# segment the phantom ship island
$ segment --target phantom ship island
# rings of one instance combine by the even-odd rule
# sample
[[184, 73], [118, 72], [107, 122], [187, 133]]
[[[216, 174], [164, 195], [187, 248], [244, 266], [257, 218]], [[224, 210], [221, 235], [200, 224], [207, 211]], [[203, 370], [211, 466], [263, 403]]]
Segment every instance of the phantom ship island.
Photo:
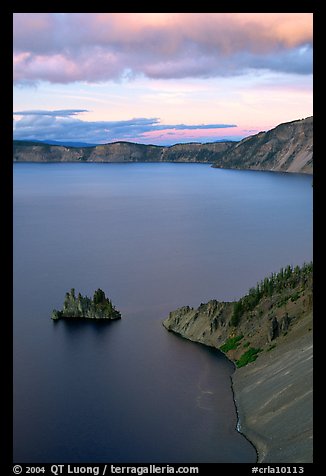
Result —
[[100, 289], [96, 290], [92, 299], [86, 296], [82, 296], [79, 292], [77, 298], [75, 295], [75, 289], [71, 289], [70, 294], [68, 291], [66, 294], [62, 310], [53, 309], [51, 318], [55, 321], [60, 319], [79, 320], [85, 319], [100, 320], [102, 321], [120, 319], [121, 315], [112, 303], [111, 300], [106, 297], [104, 292]]

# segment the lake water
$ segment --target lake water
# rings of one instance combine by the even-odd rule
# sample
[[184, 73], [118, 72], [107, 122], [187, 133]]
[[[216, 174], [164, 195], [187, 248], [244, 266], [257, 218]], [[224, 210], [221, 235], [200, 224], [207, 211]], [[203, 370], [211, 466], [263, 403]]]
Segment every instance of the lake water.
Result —
[[[166, 331], [161, 323], [171, 310], [184, 305], [196, 306], [210, 299], [230, 300], [238, 298], [264, 277], [288, 264], [299, 265], [312, 259], [312, 180], [310, 176], [262, 172], [222, 170], [201, 164], [14, 164], [14, 458], [16, 462], [91, 462], [150, 463], [255, 462], [256, 453], [250, 443], [236, 431], [236, 416], [230, 384], [233, 365], [220, 353], [182, 339]], [[79, 292], [91, 296], [98, 287], [102, 288], [121, 312], [122, 320], [105, 324], [52, 322], [50, 318], [52, 309], [62, 307], [65, 292], [73, 287]]]

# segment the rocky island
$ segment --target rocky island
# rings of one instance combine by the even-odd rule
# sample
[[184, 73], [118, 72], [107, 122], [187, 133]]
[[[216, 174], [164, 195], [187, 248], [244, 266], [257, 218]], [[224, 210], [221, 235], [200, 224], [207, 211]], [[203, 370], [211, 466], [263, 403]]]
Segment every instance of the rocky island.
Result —
[[86, 296], [82, 296], [79, 292], [77, 298], [75, 295], [75, 291], [72, 287], [71, 292], [67, 292], [65, 298], [62, 310], [58, 310], [54, 309], [51, 318], [56, 321], [60, 319], [68, 319], [72, 320], [77, 319], [108, 320], [121, 319], [121, 314], [114, 306], [111, 301], [106, 297], [104, 292], [100, 289], [96, 290], [92, 299]]
[[271, 463], [312, 463], [312, 370], [313, 345], [312, 330], [312, 295], [313, 265], [309, 264], [293, 267], [289, 266], [266, 278], [239, 300], [234, 302], [224, 302], [213, 300], [201, 305], [196, 309], [186, 306], [173, 311], [163, 323], [165, 328], [178, 334], [187, 339], [219, 349], [231, 360], [235, 363], [236, 369], [232, 377], [233, 391], [239, 419], [238, 428], [256, 447], [258, 454], [258, 462]]

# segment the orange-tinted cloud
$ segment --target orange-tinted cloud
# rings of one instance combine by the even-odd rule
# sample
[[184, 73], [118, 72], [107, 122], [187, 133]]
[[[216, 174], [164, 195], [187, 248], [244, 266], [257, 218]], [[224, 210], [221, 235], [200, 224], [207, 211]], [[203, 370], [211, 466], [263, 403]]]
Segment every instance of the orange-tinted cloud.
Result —
[[259, 69], [306, 74], [312, 71], [312, 13], [228, 13], [181, 13], [177, 14], [157, 13], [85, 14], [78, 13], [52, 14], [14, 13], [14, 77], [17, 82], [44, 80], [61, 83], [80, 81], [93, 82], [142, 75], [152, 78], [171, 78], [225, 76], [239, 74], [249, 69]]

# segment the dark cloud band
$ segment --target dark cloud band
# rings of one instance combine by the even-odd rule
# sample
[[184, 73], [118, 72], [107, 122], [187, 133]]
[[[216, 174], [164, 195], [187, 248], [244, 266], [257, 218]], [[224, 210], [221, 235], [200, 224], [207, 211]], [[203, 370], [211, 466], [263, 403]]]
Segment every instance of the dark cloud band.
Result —
[[61, 117], [65, 117], [74, 116], [84, 112], [89, 112], [88, 110], [84, 109], [67, 109], [63, 110], [34, 110], [16, 111], [13, 113], [14, 115], [27, 116], [46, 116]]
[[130, 140], [136, 137], [140, 140], [144, 138], [144, 134], [167, 130], [178, 131], [182, 131], [209, 130], [231, 128], [238, 127], [234, 124], [215, 123], [211, 124], [162, 124], [159, 118], [135, 118], [127, 120], [117, 121], [83, 121], [73, 116], [86, 110], [68, 109], [67, 110], [47, 111], [38, 110], [36, 111], [15, 111], [14, 116], [23, 116], [14, 123], [14, 139], [36, 140], [81, 140], [93, 143], [98, 143], [109, 142], [113, 140]]

